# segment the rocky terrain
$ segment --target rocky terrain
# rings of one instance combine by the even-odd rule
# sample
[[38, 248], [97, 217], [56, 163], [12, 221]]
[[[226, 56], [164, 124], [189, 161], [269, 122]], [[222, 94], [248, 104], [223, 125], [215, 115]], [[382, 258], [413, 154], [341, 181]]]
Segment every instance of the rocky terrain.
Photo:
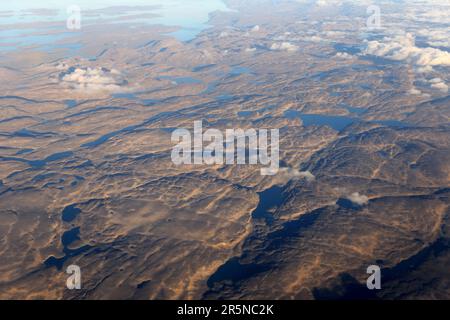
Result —
[[[0, 299], [442, 299], [450, 299], [450, 98], [447, 85], [450, 81], [449, 4], [439, 3], [440, 16], [435, 13], [436, 4], [398, 4], [382, 0], [382, 26], [374, 31], [366, 27], [367, 4], [346, 1], [235, 1], [224, 1], [230, 10], [210, 12], [209, 26], [187, 42], [170, 35], [178, 27], [140, 23], [90, 24], [70, 38], [81, 46], [74, 53], [63, 49], [68, 40], [59, 40], [61, 48], [44, 51], [32, 47], [0, 52]], [[279, 128], [281, 169], [276, 176], [261, 176], [259, 165], [174, 165], [171, 160], [171, 132], [178, 128], [191, 128], [196, 120], [202, 120], [204, 129]], [[82, 290], [67, 290], [65, 268], [70, 264], [79, 265], [82, 271]], [[382, 290], [371, 291], [366, 288], [367, 266], [376, 264], [382, 269]], [[44, 27], [65, 28], [62, 21], [33, 26], [39, 30]]]

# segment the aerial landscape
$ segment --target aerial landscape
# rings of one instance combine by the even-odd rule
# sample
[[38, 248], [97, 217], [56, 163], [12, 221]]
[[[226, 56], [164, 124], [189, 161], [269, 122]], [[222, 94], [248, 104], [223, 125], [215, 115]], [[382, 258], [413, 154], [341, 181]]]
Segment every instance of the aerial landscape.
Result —
[[[450, 0], [60, 0], [17, 0], [0, 3], [0, 299], [77, 299], [190, 300], [269, 299], [282, 300], [397, 299], [450, 300]], [[81, 271], [81, 282], [74, 291], [67, 283], [69, 265]], [[381, 287], [369, 288], [369, 266], [381, 269]]]

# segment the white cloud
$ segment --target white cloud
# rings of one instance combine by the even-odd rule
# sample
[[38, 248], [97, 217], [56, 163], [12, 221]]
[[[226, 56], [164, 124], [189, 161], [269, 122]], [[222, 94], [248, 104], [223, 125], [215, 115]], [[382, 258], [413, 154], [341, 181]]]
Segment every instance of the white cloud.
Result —
[[279, 169], [278, 174], [283, 178], [287, 180], [304, 178], [305, 179], [309, 182], [311, 182], [315, 180], [315, 176], [309, 171], [300, 171], [297, 169], [284, 167]]
[[302, 40], [307, 41], [319, 43], [318, 42], [326, 41], [327, 40], [319, 36], [315, 36], [315, 35], [313, 36], [308, 36], [303, 38]]
[[432, 0], [428, 1], [423, 1], [419, 2], [417, 6], [412, 7], [410, 15], [417, 21], [429, 23], [433, 22], [434, 23], [444, 23], [444, 24], [448, 23], [450, 14], [450, 3], [446, 0], [438, 1], [440, 0]]
[[289, 42], [284, 42], [280, 43], [273, 43], [270, 48], [272, 50], [281, 51], [294, 52], [298, 50], [299, 48], [299, 47]]
[[444, 28], [442, 29], [435, 30], [429, 29], [422, 29], [418, 30], [418, 34], [421, 36], [425, 37], [427, 39], [427, 43], [431, 46], [438, 47], [450, 47], [450, 29], [448, 28]]
[[342, 31], [323, 31], [322, 34], [328, 37], [342, 37], [347, 35], [347, 33]]
[[321, 7], [326, 6], [338, 6], [342, 5], [343, 1], [337, 0], [317, 0], [316, 3], [316, 5]]
[[353, 203], [361, 206], [367, 204], [369, 199], [367, 196], [363, 195], [362, 196], [359, 192], [355, 192], [345, 198], [351, 201]]
[[412, 95], [421, 95], [422, 93], [421, 91], [416, 88], [413, 88], [409, 90], [408, 93]]
[[415, 70], [419, 73], [429, 73], [433, 71], [433, 67], [431, 66], [426, 66], [422, 67], [419, 67]]
[[449, 86], [440, 78], [435, 78], [428, 81], [431, 84], [431, 88], [439, 90], [445, 93], [447, 93], [449, 90]]
[[260, 30], [260, 26], [259, 25], [255, 25], [251, 30], [251, 32], [259, 32]]
[[354, 58], [354, 56], [345, 52], [338, 52], [335, 56], [336, 58], [345, 59], [350, 59]]
[[366, 51], [365, 49], [365, 54], [373, 55], [397, 61], [406, 61], [418, 67], [448, 66], [450, 66], [450, 52], [445, 51], [438, 49], [429, 47], [425, 48], [416, 47], [414, 36], [410, 33], [406, 33], [405, 35], [401, 35], [393, 38], [384, 38], [383, 42], [375, 41], [368, 41]]
[[58, 62], [56, 65], [56, 69], [61, 70], [67, 70], [69, 67], [69, 65], [64, 62]]
[[68, 71], [61, 73], [60, 78], [62, 84], [70, 88], [74, 89], [97, 90], [101, 90], [114, 91], [118, 89], [126, 83], [123, 77], [119, 71], [115, 69], [97, 68], [69, 68]]

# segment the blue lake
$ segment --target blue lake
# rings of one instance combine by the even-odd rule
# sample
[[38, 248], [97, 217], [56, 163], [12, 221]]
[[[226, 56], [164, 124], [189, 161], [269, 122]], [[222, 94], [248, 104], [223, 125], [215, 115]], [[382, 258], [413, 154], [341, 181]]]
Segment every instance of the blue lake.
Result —
[[180, 77], [164, 76], [160, 76], [162, 77], [158, 77], [158, 79], [167, 80], [171, 81], [178, 85], [193, 84], [197, 84], [202, 83], [202, 81], [198, 79], [191, 77]]
[[28, 160], [23, 158], [17, 157], [6, 157], [0, 156], [0, 161], [13, 161], [25, 163], [29, 165], [31, 167], [36, 169], [37, 168], [41, 168], [48, 164], [48, 163], [68, 158], [72, 156], [73, 155], [73, 151], [66, 151], [64, 152], [56, 153], [49, 156], [44, 159], [36, 160]]
[[[290, 119], [299, 118], [302, 120], [304, 126], [306, 127], [314, 125], [315, 126], [328, 126], [337, 131], [341, 131], [351, 124], [358, 122], [362, 122], [362, 120], [353, 117], [345, 116], [340, 116], [317, 114], [304, 114], [298, 111], [294, 110], [289, 110], [284, 113], [284, 116]], [[374, 120], [372, 121], [366, 121], [370, 123], [374, 123], [386, 126], [391, 127], [401, 128], [410, 126], [406, 123], [401, 121], [395, 120]], [[354, 109], [354, 113], [358, 113], [362, 114], [365, 111], [358, 109]]]
[[315, 114], [303, 114], [297, 111], [293, 110], [288, 110], [283, 114], [290, 119], [299, 118], [303, 121], [303, 125], [307, 127], [312, 125], [323, 126], [329, 126], [334, 129], [338, 131], [342, 130], [349, 125], [355, 122], [355, 119], [353, 118], [342, 116], [321, 115]]
[[[251, 259], [245, 259], [252, 256], [253, 245], [256, 246], [263, 244], [267, 252], [273, 252], [289, 244], [289, 239], [294, 238], [298, 238], [304, 230], [308, 229], [314, 223], [318, 216], [317, 210], [302, 216], [296, 220], [289, 221], [283, 224], [275, 231], [267, 234], [255, 232], [246, 239], [242, 255], [240, 256], [231, 258], [215, 271], [206, 282], [210, 290], [205, 293], [204, 298], [207, 298], [210, 293], [219, 292], [224, 284], [232, 286], [244, 280], [246, 280], [272, 269], [279, 262], [268, 257], [262, 261], [258, 257]], [[260, 201], [257, 208], [253, 212], [251, 217], [255, 220], [264, 219], [267, 224], [272, 224], [275, 218], [269, 210], [278, 207], [282, 204], [284, 199], [283, 188], [278, 186], [274, 186], [259, 193]]]
[[77, 205], [70, 205], [66, 207], [65, 207], [62, 212], [62, 220], [65, 222], [70, 222], [74, 220], [78, 215], [81, 211], [80, 209], [75, 206]]
[[238, 76], [244, 74], [250, 74], [251, 72], [251, 70], [249, 68], [241, 66], [233, 66], [229, 73], [230, 76]]
[[345, 107], [349, 112], [354, 113], [360, 115], [358, 114], [362, 114], [366, 112], [367, 111], [366, 109], [353, 107], [348, 106], [346, 107]]
[[264, 219], [267, 224], [272, 224], [274, 219], [273, 214], [269, 210], [277, 207], [281, 205], [283, 201], [283, 197], [282, 188], [278, 186], [274, 186], [259, 193], [258, 192], [260, 200], [257, 208], [253, 211], [252, 215], [253, 219]]
[[[209, 288], [213, 288], [216, 283], [223, 281], [237, 282], [251, 277], [259, 273], [266, 271], [270, 269], [269, 265], [253, 263], [245, 264], [240, 262], [240, 257], [233, 257], [226, 262], [208, 279], [207, 284]], [[273, 215], [270, 209], [276, 208], [282, 204], [284, 198], [282, 192], [282, 187], [275, 186], [258, 193], [260, 199], [257, 208], [252, 213], [252, 218], [256, 220], [262, 219], [269, 225], [273, 223], [274, 219]]]
[[88, 245], [84, 245], [80, 247], [72, 249], [68, 247], [74, 242], [80, 240], [79, 234], [80, 234], [80, 227], [76, 227], [63, 233], [61, 237], [61, 242], [63, 246], [63, 251], [64, 255], [60, 258], [52, 256], [48, 258], [43, 262], [46, 267], [55, 267], [59, 270], [61, 270], [64, 264], [70, 257], [74, 257], [92, 248], [92, 247]]

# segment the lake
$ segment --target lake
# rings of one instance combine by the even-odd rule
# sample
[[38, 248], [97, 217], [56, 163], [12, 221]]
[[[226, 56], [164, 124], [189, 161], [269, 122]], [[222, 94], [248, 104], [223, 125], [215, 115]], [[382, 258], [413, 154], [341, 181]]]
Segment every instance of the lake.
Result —
[[[304, 127], [313, 126], [328, 126], [335, 130], [340, 132], [348, 126], [356, 122], [362, 122], [364, 121], [354, 117], [348, 116], [341, 116], [318, 114], [305, 114], [295, 110], [287, 110], [284, 114], [285, 118], [292, 119], [299, 118], [302, 120]], [[372, 120], [365, 122], [378, 124], [390, 127], [403, 128], [410, 125], [402, 121], [394, 120]], [[364, 109], [359, 109], [353, 108], [353, 113], [357, 114], [361, 114], [365, 112]]]

